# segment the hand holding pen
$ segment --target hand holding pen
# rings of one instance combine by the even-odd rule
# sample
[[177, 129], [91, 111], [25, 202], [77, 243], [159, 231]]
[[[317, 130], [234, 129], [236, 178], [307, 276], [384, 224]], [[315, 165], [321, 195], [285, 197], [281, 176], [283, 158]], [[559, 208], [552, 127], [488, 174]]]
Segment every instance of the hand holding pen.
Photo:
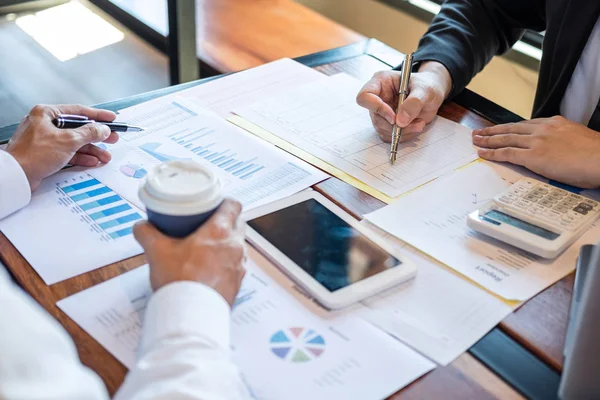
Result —
[[444, 100], [449, 94], [452, 88], [452, 79], [447, 69], [437, 61], [425, 61], [420, 64], [418, 72], [413, 72], [410, 77], [409, 94], [400, 109], [396, 110], [398, 103], [399, 82], [402, 75], [401, 71], [390, 70], [380, 71], [373, 76], [363, 87], [357, 96], [358, 104], [368, 110], [374, 128], [383, 141], [390, 143], [392, 139], [392, 133], [394, 122], [403, 128], [400, 146], [406, 141], [416, 137], [425, 130], [426, 126], [434, 120]]
[[112, 121], [114, 122], [100, 121], [92, 120], [85, 116], [64, 114], [59, 114], [52, 122], [57, 128], [64, 129], [75, 129], [88, 124], [96, 123], [108, 126], [113, 132], [138, 132], [143, 131], [146, 129], [141, 127], [127, 124], [127, 123]]

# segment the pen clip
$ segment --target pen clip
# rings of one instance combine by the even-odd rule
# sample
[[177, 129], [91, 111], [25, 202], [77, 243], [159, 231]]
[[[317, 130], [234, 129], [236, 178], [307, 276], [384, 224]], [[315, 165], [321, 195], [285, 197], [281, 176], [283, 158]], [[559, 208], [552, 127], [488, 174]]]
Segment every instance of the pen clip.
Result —
[[84, 116], [77, 115], [63, 114], [59, 114], [58, 117], [59, 118], [67, 120], [71, 120], [84, 121], [88, 120], [88, 117]]

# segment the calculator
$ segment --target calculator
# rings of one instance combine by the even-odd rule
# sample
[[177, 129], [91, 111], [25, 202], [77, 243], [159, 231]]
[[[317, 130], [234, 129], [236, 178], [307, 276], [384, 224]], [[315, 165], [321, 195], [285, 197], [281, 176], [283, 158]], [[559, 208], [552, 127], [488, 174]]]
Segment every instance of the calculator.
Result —
[[600, 203], [596, 201], [533, 179], [525, 178], [515, 183], [505, 192], [495, 197], [479, 209], [470, 214], [467, 220], [468, 226], [479, 232], [545, 258], [555, 258], [586, 231], [597, 219], [600, 214]]

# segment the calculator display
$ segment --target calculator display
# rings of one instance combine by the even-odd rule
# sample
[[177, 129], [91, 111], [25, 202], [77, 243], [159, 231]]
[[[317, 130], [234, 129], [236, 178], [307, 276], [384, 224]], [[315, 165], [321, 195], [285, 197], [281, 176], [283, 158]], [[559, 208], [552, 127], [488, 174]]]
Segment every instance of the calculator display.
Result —
[[496, 210], [490, 210], [480, 217], [483, 220], [498, 225], [501, 223], [505, 223], [512, 226], [548, 240], [556, 240], [560, 235], [522, 220]]

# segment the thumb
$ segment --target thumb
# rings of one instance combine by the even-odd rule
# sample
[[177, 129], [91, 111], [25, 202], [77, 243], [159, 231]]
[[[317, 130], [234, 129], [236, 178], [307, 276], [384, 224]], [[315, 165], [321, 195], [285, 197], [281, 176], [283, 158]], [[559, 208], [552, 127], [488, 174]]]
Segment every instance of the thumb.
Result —
[[79, 147], [92, 143], [96, 143], [101, 142], [105, 140], [110, 136], [111, 132], [109, 127], [105, 125], [96, 123], [91, 123], [72, 130], [78, 143]]
[[147, 221], [136, 223], [133, 228], [133, 233], [135, 238], [146, 252], [149, 252], [159, 241], [166, 240], [170, 240], [167, 236], [162, 233], [150, 223]]
[[404, 103], [399, 106], [396, 116], [396, 123], [403, 128], [407, 126], [417, 118], [429, 100], [429, 93], [425, 90], [413, 90], [404, 102]]

